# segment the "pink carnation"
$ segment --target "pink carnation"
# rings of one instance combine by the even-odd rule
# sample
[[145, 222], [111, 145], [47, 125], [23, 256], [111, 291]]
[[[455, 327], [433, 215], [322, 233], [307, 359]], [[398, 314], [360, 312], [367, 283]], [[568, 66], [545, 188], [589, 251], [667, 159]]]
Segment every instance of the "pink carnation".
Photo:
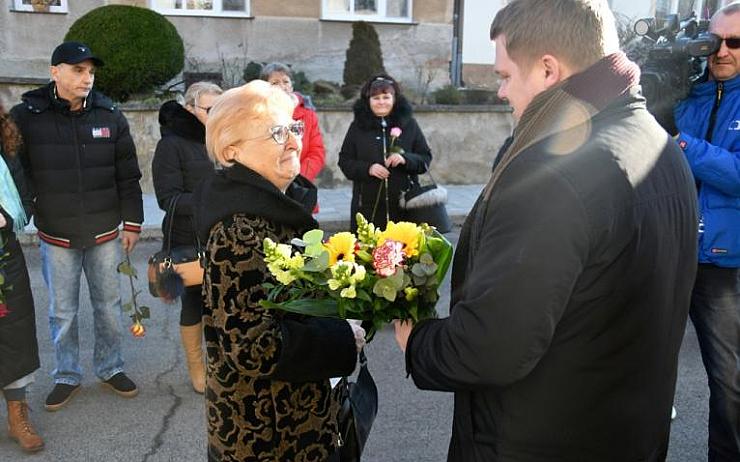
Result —
[[383, 244], [375, 248], [373, 252], [373, 266], [377, 274], [381, 276], [386, 277], [393, 275], [396, 271], [396, 267], [400, 266], [403, 262], [403, 254], [402, 252], [403, 244], [399, 242], [391, 240], [386, 240]]
[[402, 132], [402, 130], [398, 127], [392, 127], [390, 131], [390, 136], [394, 138], [397, 138], [401, 136]]

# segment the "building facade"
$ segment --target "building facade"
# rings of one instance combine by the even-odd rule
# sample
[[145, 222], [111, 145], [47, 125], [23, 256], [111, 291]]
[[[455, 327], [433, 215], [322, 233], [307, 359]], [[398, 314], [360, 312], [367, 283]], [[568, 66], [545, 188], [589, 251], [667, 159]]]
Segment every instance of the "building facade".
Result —
[[245, 66], [250, 61], [265, 62], [278, 61], [291, 64], [295, 70], [304, 71], [311, 80], [323, 79], [341, 83], [346, 51], [351, 37], [351, 22], [358, 20], [370, 21], [378, 32], [387, 70], [410, 88], [432, 82], [433, 87], [449, 82], [450, 45], [452, 33], [452, 0], [2, 0], [7, 6], [0, 11], [0, 78], [47, 78], [50, 52], [60, 42], [74, 21], [94, 8], [109, 4], [124, 4], [153, 9], [164, 15], [174, 24], [184, 41], [186, 57], [185, 70], [196, 72], [221, 72], [226, 85], [238, 84]]

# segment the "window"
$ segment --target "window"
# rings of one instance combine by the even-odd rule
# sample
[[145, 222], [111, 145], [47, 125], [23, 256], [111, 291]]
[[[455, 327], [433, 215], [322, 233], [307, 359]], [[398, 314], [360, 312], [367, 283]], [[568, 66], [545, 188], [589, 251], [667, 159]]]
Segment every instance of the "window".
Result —
[[68, 13], [68, 0], [14, 0], [14, 10], [17, 11], [41, 12], [60, 13]]
[[202, 16], [249, 17], [249, 0], [150, 0], [150, 7], [154, 10], [165, 15]]
[[357, 20], [391, 22], [411, 22], [412, 18], [412, 0], [323, 0], [323, 19], [344, 20]]

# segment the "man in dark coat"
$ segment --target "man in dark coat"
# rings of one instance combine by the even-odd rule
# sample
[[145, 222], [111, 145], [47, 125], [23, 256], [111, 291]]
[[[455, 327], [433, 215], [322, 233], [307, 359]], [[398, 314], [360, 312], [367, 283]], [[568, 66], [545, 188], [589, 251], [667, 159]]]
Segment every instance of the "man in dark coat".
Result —
[[518, 120], [510, 147], [504, 152], [462, 229], [453, 268], [450, 318], [422, 322], [413, 327], [396, 322], [396, 337], [406, 352], [407, 369], [420, 389], [455, 391], [455, 412], [448, 461], [524, 462], [555, 461], [659, 461], [666, 457], [678, 354], [685, 327], [695, 266], [697, 206], [692, 176], [679, 149], [648, 112], [639, 91], [639, 69], [620, 52], [614, 19], [605, 0], [515, 0], [498, 12], [490, 32], [496, 46], [496, 70], [502, 79], [499, 95], [509, 101]]
[[139, 183], [140, 175], [135, 148], [125, 117], [108, 98], [92, 89], [96, 68], [103, 64], [85, 44], [66, 42], [56, 48], [51, 59], [52, 83], [22, 95], [23, 102], [12, 109], [11, 113], [21, 131], [24, 142], [19, 156], [32, 181], [35, 192], [35, 221], [40, 239], [43, 273], [49, 292], [50, 330], [56, 353], [55, 386], [45, 402], [48, 411], [61, 409], [79, 390], [82, 373], [79, 363], [78, 320], [80, 278], [83, 271], [88, 282], [94, 317], [95, 331], [94, 367], [97, 377], [122, 397], [134, 397], [139, 391], [123, 371], [120, 285], [116, 267], [121, 260], [118, 243], [119, 227], [123, 222], [122, 242], [125, 252], [131, 251], [136, 244], [143, 220], [142, 194]]

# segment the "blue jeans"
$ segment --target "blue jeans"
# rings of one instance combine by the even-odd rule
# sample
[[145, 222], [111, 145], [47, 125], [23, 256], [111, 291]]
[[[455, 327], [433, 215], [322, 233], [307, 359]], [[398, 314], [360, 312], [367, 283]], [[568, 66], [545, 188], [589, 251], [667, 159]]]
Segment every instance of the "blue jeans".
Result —
[[706, 264], [700, 264], [698, 270], [691, 303], [690, 316], [696, 330], [704, 365], [707, 372], [710, 392], [709, 411], [709, 441], [708, 462], [740, 462], [740, 268], [722, 268]]
[[41, 242], [42, 271], [49, 293], [49, 312], [50, 330], [56, 353], [56, 367], [52, 373], [55, 383], [78, 385], [83, 375], [79, 363], [79, 344], [78, 319], [80, 288], [80, 278], [83, 270], [88, 284], [93, 311], [94, 329], [94, 356], [93, 363], [97, 377], [105, 381], [123, 370], [123, 361], [121, 351], [121, 343], [122, 337], [120, 283], [117, 266], [120, 261], [119, 240], [114, 240], [90, 248], [82, 249], [68, 249]]

